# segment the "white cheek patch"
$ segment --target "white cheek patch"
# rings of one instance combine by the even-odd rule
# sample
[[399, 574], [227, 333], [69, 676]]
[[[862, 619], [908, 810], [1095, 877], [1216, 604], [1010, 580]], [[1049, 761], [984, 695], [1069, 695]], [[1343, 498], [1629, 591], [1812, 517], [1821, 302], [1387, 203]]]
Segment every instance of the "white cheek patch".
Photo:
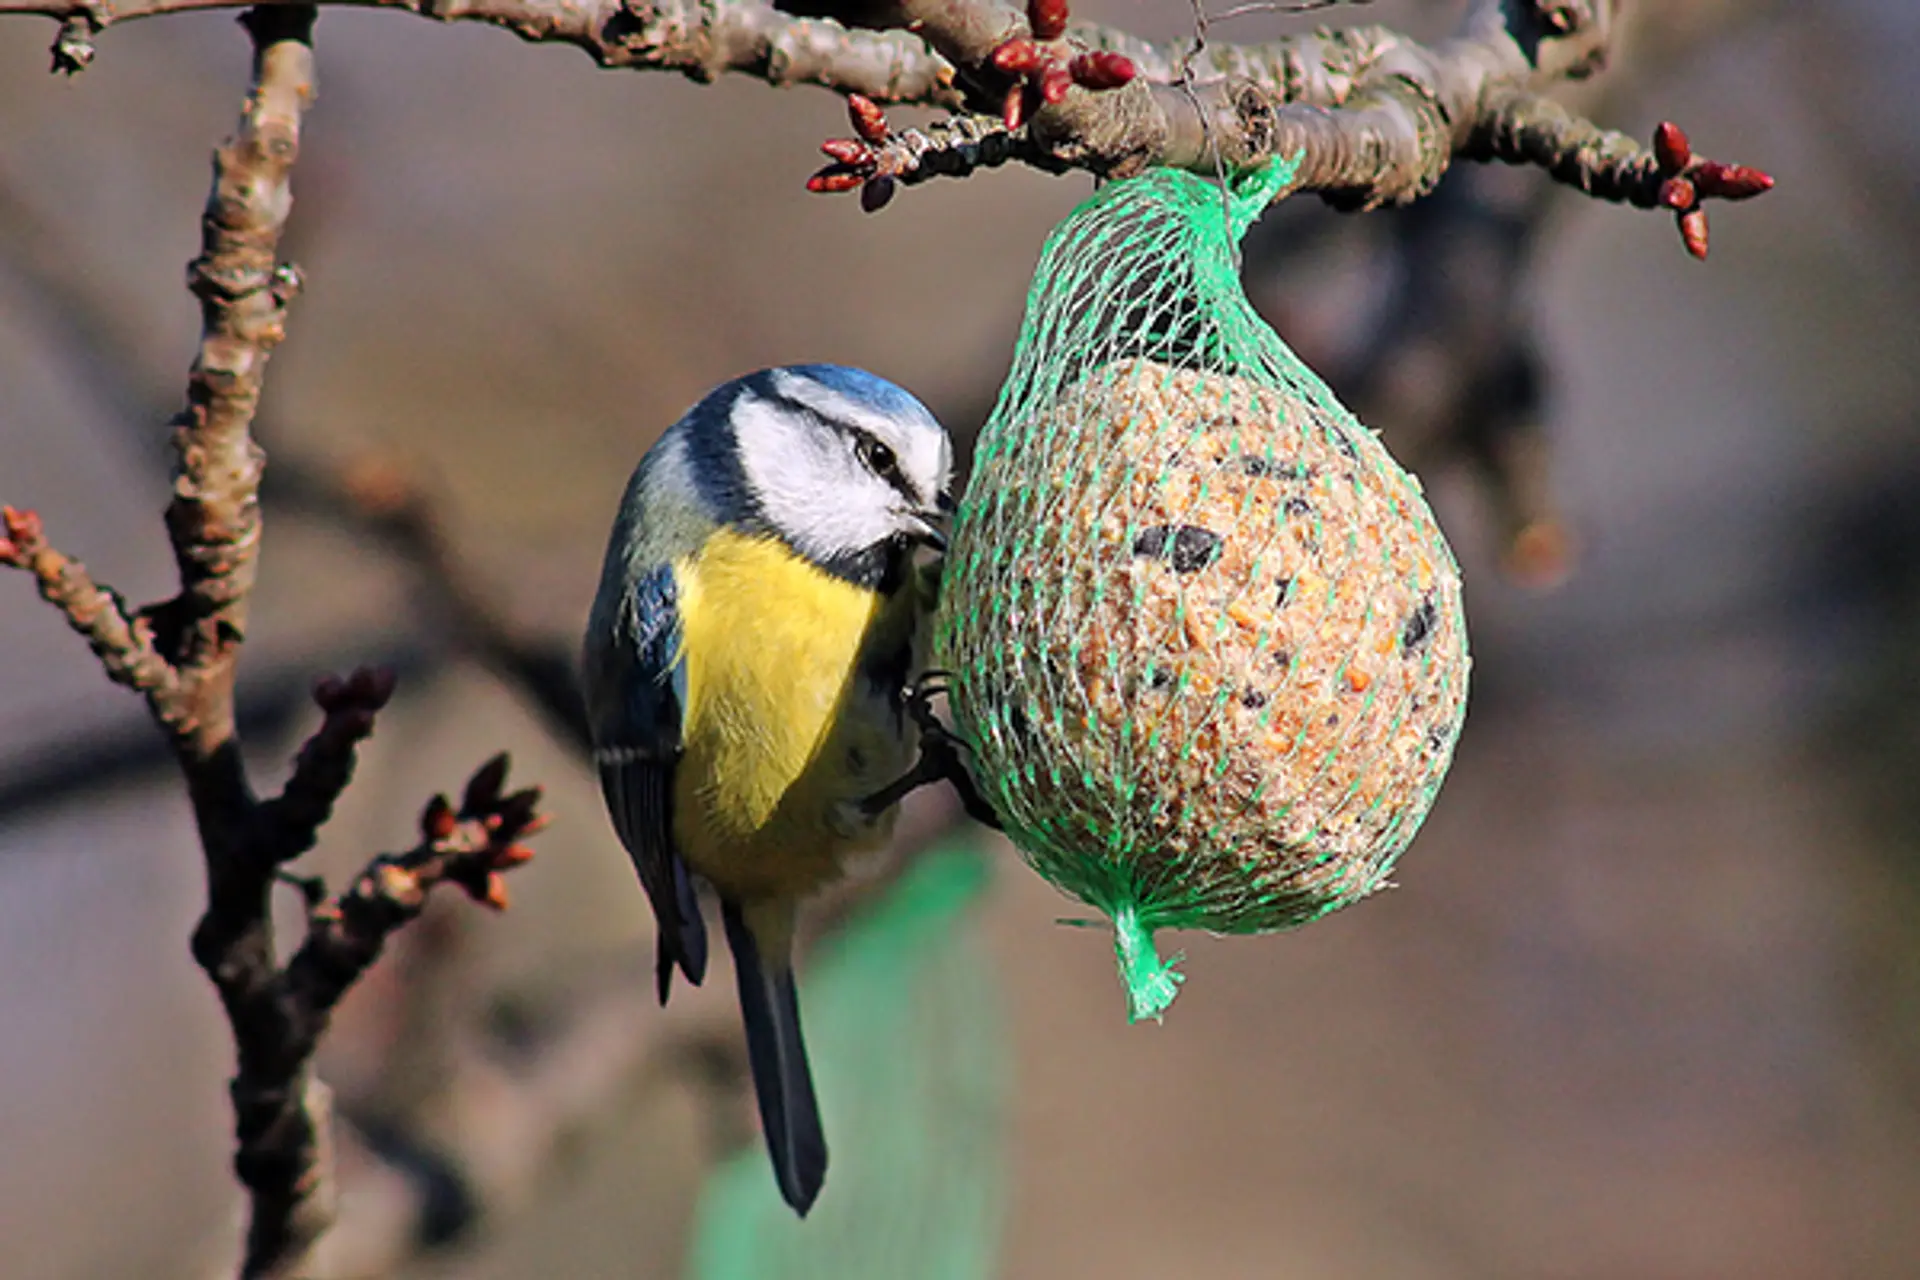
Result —
[[893, 535], [895, 491], [856, 463], [836, 435], [766, 399], [744, 394], [733, 404], [733, 425], [742, 471], [753, 496], [769, 522], [804, 554], [819, 561], [866, 549]]

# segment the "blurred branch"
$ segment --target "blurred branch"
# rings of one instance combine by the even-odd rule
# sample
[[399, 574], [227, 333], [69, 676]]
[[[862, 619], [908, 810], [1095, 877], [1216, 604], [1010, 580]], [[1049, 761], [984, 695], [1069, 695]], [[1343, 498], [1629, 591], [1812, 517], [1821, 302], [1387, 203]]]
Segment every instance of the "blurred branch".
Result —
[[[1608, 2], [1477, 3], [1460, 37], [1429, 49], [1375, 27], [1244, 46], [1155, 47], [1103, 27], [1065, 28], [1064, 4], [1035, 5], [1027, 15], [971, 0], [903, 0], [857, 16], [855, 26], [913, 25], [925, 35], [873, 34], [733, 0], [560, 4], [544, 0], [340, 0], [507, 27], [529, 40], [575, 43], [605, 65], [676, 70], [703, 81], [729, 70], [777, 83], [813, 83], [877, 99], [969, 109], [944, 125], [898, 133], [855, 105], [860, 146], [831, 171], [867, 197], [901, 183], [1007, 162], [1120, 174], [1153, 162], [1241, 168], [1296, 149], [1305, 155], [1300, 186], [1348, 208], [1409, 200], [1433, 187], [1456, 153], [1537, 165], [1596, 195], [1689, 213], [1698, 205], [1676, 208], [1666, 197], [1709, 166], [1688, 154], [1677, 166], [1536, 97], [1537, 87], [1595, 66], [1608, 48]], [[11, 515], [0, 557], [29, 568], [120, 681], [146, 692], [187, 770], [216, 898], [232, 916], [195, 945], [220, 985], [239, 1043], [240, 1174], [256, 1194], [250, 1274], [281, 1273], [327, 1223], [324, 1101], [306, 1065], [335, 1000], [364, 972], [389, 934], [418, 912], [431, 885], [451, 878], [483, 901], [503, 901], [498, 872], [524, 853], [476, 814], [429, 807], [417, 849], [379, 859], [333, 902], [315, 885], [308, 939], [284, 971], [276, 969], [265, 900], [279, 862], [309, 846], [351, 773], [355, 744], [369, 732], [387, 686], [366, 674], [320, 689], [325, 721], [278, 799], [254, 801], [237, 754], [232, 682], [258, 539], [260, 458], [248, 435], [261, 372], [298, 279], [273, 263], [310, 63], [305, 36], [312, 9], [273, 5], [249, 11], [261, 65], [230, 188], [209, 210], [247, 216], [224, 229], [210, 216], [208, 249], [194, 275], [209, 318], [191, 415], [180, 427], [181, 489], [168, 522], [181, 556], [182, 596], [133, 613], [51, 549], [30, 516]], [[455, 558], [433, 506], [405, 477], [275, 470], [287, 492], [351, 520], [418, 566], [458, 635], [491, 667], [531, 693], [556, 725], [578, 727], [567, 654], [518, 634]], [[114, 7], [0, 2], [0, 12], [43, 12], [63, 19], [55, 67], [78, 68], [108, 21], [229, 5], [233, 0], [138, 0]], [[561, 1135], [612, 1092], [613, 1068], [589, 1089], [558, 1085], [535, 1107], [502, 1167], [508, 1180], [544, 1163]], [[623, 990], [581, 1028], [591, 1052], [558, 1042], [541, 1063], [556, 1082], [635, 1050], [632, 992]], [[267, 51], [291, 43], [298, 67], [280, 62], [281, 133], [273, 135]], [[277, 1054], [258, 1051], [266, 1036], [282, 1036]]]
[[[726, 994], [710, 987], [691, 990], [693, 1001], [663, 1016], [654, 993], [650, 946], [595, 960], [582, 972], [560, 976], [544, 971], [533, 989], [492, 1000], [485, 1026], [445, 988], [459, 985], [442, 970], [461, 961], [445, 933], [407, 936], [409, 969], [404, 988], [391, 993], [407, 1023], [392, 1030], [388, 1051], [361, 1071], [378, 1085], [371, 1091], [343, 1085], [339, 1107], [344, 1119], [340, 1222], [314, 1254], [314, 1280], [394, 1274], [437, 1249], [507, 1222], [530, 1207], [576, 1159], [579, 1135], [617, 1124], [621, 1111], [655, 1103], [664, 1090], [692, 1094], [722, 1151], [752, 1140], [750, 1086], [737, 1022], [726, 1013]], [[920, 854], [949, 838], [961, 814], [949, 790], [917, 792], [904, 803], [890, 856], [830, 890], [804, 921], [801, 945], [807, 950], [885, 901]]]
[[[1156, 164], [1241, 173], [1277, 157], [1300, 157], [1296, 186], [1351, 210], [1408, 202], [1432, 190], [1455, 156], [1541, 166], [1562, 182], [1600, 199], [1675, 210], [1690, 251], [1705, 253], [1704, 199], [1752, 196], [1771, 184], [1759, 171], [1644, 148], [1541, 97], [1546, 88], [1604, 65], [1613, 37], [1615, 0], [1474, 0], [1457, 35], [1430, 47], [1381, 27], [1325, 30], [1251, 46], [1210, 45], [1203, 26], [1182, 48], [1158, 47], [1116, 29], [1068, 23], [1067, 0], [1030, 0], [1025, 14], [990, 0], [848, 0], [827, 6], [833, 18], [796, 17], [754, 0], [450, 0], [334, 0], [341, 3], [501, 25], [530, 41], [573, 43], [607, 67], [677, 70], [703, 82], [732, 71], [780, 84], [812, 83], [877, 101], [917, 103], [1001, 117], [999, 133], [988, 122], [888, 149], [885, 125], [855, 111], [856, 139], [831, 139], [826, 148], [835, 162], [811, 184], [818, 191], [861, 189], [868, 209], [884, 204], [896, 184], [1016, 160], [1050, 170], [1074, 168], [1120, 177]], [[75, 72], [91, 57], [91, 37], [111, 21], [227, 6], [236, 0], [131, 0], [110, 8], [92, 0], [0, 0], [0, 12], [41, 14], [62, 20], [53, 66]]]
[[268, 896], [283, 864], [307, 850], [352, 774], [355, 752], [392, 690], [392, 677], [365, 672], [315, 689], [325, 722], [299, 755], [292, 778], [279, 798], [257, 800], [246, 774], [236, 730], [235, 682], [257, 564], [262, 453], [250, 434], [267, 360], [283, 334], [286, 305], [299, 286], [296, 272], [276, 264], [303, 114], [313, 95], [312, 7], [276, 6], [249, 10], [243, 19], [254, 44], [253, 81], [236, 136], [217, 151], [200, 255], [189, 267], [189, 286], [202, 305], [203, 336], [189, 381], [187, 409], [175, 420], [176, 469], [166, 524], [180, 574], [177, 596], [135, 612], [50, 545], [36, 516], [6, 508], [0, 562], [32, 571], [41, 592], [89, 642], [110, 677], [143, 693], [182, 767], [205, 854], [209, 905], [193, 936], [193, 954], [216, 985], [233, 1032], [238, 1062], [231, 1090], [236, 1118], [235, 1171], [253, 1201], [242, 1274], [251, 1277], [288, 1275], [331, 1221], [325, 1090], [311, 1078], [311, 1057], [340, 997], [375, 958], [389, 933], [417, 915], [432, 886], [450, 880], [490, 906], [506, 905], [500, 873], [530, 856], [516, 840], [538, 828], [536, 790], [503, 795], [504, 756], [476, 773], [459, 812], [437, 797], [422, 816], [423, 841], [411, 852], [377, 858], [346, 892], [332, 901], [311, 881], [307, 938], [283, 969], [277, 963]]
[[[1422, 474], [1462, 462], [1475, 473], [1503, 544], [1504, 567], [1513, 579], [1536, 588], [1557, 585], [1572, 571], [1575, 549], [1550, 483], [1550, 456], [1544, 428], [1550, 371], [1525, 296], [1536, 249], [1556, 190], [1542, 179], [1481, 169], [1452, 172], [1430, 198], [1365, 224], [1370, 270], [1384, 277], [1384, 288], [1361, 312], [1343, 342], [1326, 333], [1330, 299], [1324, 289], [1296, 289], [1278, 278], [1290, 263], [1332, 256], [1326, 242], [1337, 222], [1302, 206], [1260, 225], [1246, 242], [1248, 276], [1264, 310], [1360, 417], [1384, 430], [1397, 456]], [[1343, 278], [1340, 294], [1350, 300], [1357, 291]]]
[[[662, 1090], [688, 1090], [728, 1146], [747, 1140], [745, 1057], [721, 1018], [682, 1019], [665, 1030], [653, 990], [650, 957], [636, 952], [614, 963], [497, 1003], [489, 1022], [439, 1017], [426, 1034], [403, 1034], [394, 1050], [417, 1053], [429, 1039], [435, 1074], [402, 1110], [341, 1101], [340, 1221], [313, 1253], [313, 1280], [333, 1280], [398, 1274], [437, 1249], [469, 1240], [480, 1230], [499, 1229], [552, 1193], [553, 1181], [578, 1163], [581, 1139], [619, 1123], [621, 1112], [657, 1098]], [[422, 973], [408, 989], [433, 982]]]
[[576, 677], [574, 649], [546, 634], [531, 634], [515, 624], [489, 584], [455, 545], [429, 487], [397, 463], [368, 455], [339, 470], [299, 465], [277, 466], [267, 486], [267, 500], [329, 519], [381, 545], [415, 573], [428, 614], [434, 617], [447, 643], [472, 656], [506, 684], [529, 698], [555, 736], [586, 760], [591, 747]]
[[[165, 740], [154, 738], [149, 727], [131, 719], [69, 734], [38, 736], [30, 747], [0, 758], [0, 824], [129, 782], [146, 780], [161, 769], [173, 767], [173, 753]], [[285, 736], [308, 713], [311, 670], [343, 668], [371, 657], [369, 665], [395, 673], [417, 696], [421, 682], [430, 684], [446, 667], [443, 653], [403, 639], [386, 647], [350, 643], [322, 656], [261, 667], [256, 663], [236, 681], [237, 733], [242, 741], [276, 740]]]
[[[1564, 206], [1547, 171], [1470, 168], [1452, 170], [1433, 195], [1403, 210], [1356, 224], [1325, 218], [1298, 202], [1259, 224], [1246, 242], [1248, 279], [1309, 363], [1323, 372], [1360, 417], [1385, 430], [1397, 454], [1418, 470], [1463, 462], [1474, 472], [1504, 543], [1504, 568], [1513, 579], [1536, 588], [1557, 585], [1573, 571], [1579, 541], [1562, 516], [1551, 482], [1551, 452], [1545, 426], [1552, 372], [1527, 295], [1550, 216]], [[1640, 7], [1615, 24], [1614, 44], [1631, 52], [1631, 71], [1579, 94], [1587, 115], [1612, 114], [1640, 84], [1780, 13], [1779, 4], [1679, 0], [1656, 8]], [[1292, 263], [1325, 261], [1334, 228], [1372, 244], [1387, 284], [1377, 302], [1365, 308], [1358, 339], [1343, 346], [1315, 338], [1330, 310], [1312, 290], [1303, 295], [1276, 278]], [[1686, 138], [1668, 124], [1659, 130], [1676, 161]], [[1690, 154], [1677, 167], [1694, 167]]]

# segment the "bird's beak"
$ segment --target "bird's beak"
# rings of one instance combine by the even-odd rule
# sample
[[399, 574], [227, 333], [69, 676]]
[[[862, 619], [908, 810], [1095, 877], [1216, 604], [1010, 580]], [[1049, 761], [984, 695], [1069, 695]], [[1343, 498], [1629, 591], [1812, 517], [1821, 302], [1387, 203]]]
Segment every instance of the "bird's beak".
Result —
[[913, 530], [911, 536], [915, 541], [944, 553], [947, 548], [947, 537], [944, 529], [951, 507], [951, 500], [942, 495], [941, 509], [933, 511], [917, 511], [912, 514]]
[[937, 511], [917, 510], [914, 514], [914, 541], [938, 551], [947, 551], [947, 531], [940, 527], [947, 522], [947, 517]]

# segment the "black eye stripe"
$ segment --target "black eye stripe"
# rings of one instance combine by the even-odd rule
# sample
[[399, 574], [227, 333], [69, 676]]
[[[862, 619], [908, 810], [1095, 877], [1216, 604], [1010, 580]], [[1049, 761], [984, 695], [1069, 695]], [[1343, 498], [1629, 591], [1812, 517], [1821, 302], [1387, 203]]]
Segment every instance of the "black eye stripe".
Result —
[[849, 426], [845, 427], [854, 439], [857, 452], [865, 465], [900, 494], [912, 506], [917, 508], [922, 505], [922, 500], [901, 470], [897, 452], [873, 435], [859, 428]]

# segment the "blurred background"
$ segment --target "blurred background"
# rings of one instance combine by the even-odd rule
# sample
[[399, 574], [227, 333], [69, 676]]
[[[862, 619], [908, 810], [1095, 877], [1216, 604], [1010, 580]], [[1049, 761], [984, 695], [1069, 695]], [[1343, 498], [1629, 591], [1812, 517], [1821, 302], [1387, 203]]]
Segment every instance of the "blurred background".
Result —
[[[305, 691], [315, 674], [386, 661], [403, 679], [312, 867], [334, 877], [410, 840], [417, 807], [503, 747], [558, 816], [501, 917], [441, 902], [352, 995], [322, 1058], [342, 1110], [342, 1217], [315, 1274], [459, 1277], [1329, 1277], [1401, 1280], [1912, 1277], [1920, 1264], [1920, 372], [1920, 9], [1907, 0], [1638, 4], [1612, 72], [1568, 96], [1638, 138], [1674, 118], [1706, 155], [1768, 168], [1780, 187], [1752, 205], [1714, 207], [1711, 261], [1686, 258], [1670, 217], [1595, 204], [1521, 173], [1462, 168], [1415, 210], [1344, 218], [1303, 200], [1272, 213], [1247, 243], [1248, 288], [1285, 334], [1424, 477], [1466, 570], [1476, 686], [1454, 773], [1389, 893], [1295, 934], [1262, 939], [1177, 938], [1191, 979], [1163, 1026], [1129, 1027], [1104, 934], [1055, 926], [1074, 907], [934, 799], [913, 811], [902, 845], [933, 849], [822, 910], [807, 992], [836, 1171], [808, 1233], [777, 1218], [747, 1099], [728, 980], [653, 1007], [647, 913], [564, 719], [564, 683], [620, 485], [647, 442], [707, 387], [756, 365], [820, 359], [863, 365], [911, 387], [966, 436], [992, 406], [1040, 239], [1090, 184], [1010, 169], [908, 190], [879, 218], [801, 188], [845, 114], [828, 93], [598, 71], [576, 52], [401, 16], [328, 10], [286, 253], [309, 279], [270, 374], [260, 433], [271, 454], [264, 567], [242, 684], [250, 751], [270, 787], [315, 721]], [[198, 848], [172, 765], [139, 707], [13, 574], [0, 597], [0, 1275], [205, 1280], [230, 1264], [236, 1227], [224, 1021], [185, 944], [202, 900]], [[230, 130], [246, 80], [247, 42], [228, 14], [115, 27], [79, 78], [46, 76], [47, 21], [0, 22], [0, 500], [40, 510], [54, 540], [136, 601], [167, 593], [165, 434], [199, 330], [181, 267], [196, 250], [210, 147]], [[1444, 35], [1464, 5], [1407, 1], [1315, 16]], [[1184, 3], [1106, 0], [1075, 12], [1168, 39], [1191, 28]], [[1216, 41], [1266, 39], [1308, 21], [1263, 13], [1215, 25]]]

